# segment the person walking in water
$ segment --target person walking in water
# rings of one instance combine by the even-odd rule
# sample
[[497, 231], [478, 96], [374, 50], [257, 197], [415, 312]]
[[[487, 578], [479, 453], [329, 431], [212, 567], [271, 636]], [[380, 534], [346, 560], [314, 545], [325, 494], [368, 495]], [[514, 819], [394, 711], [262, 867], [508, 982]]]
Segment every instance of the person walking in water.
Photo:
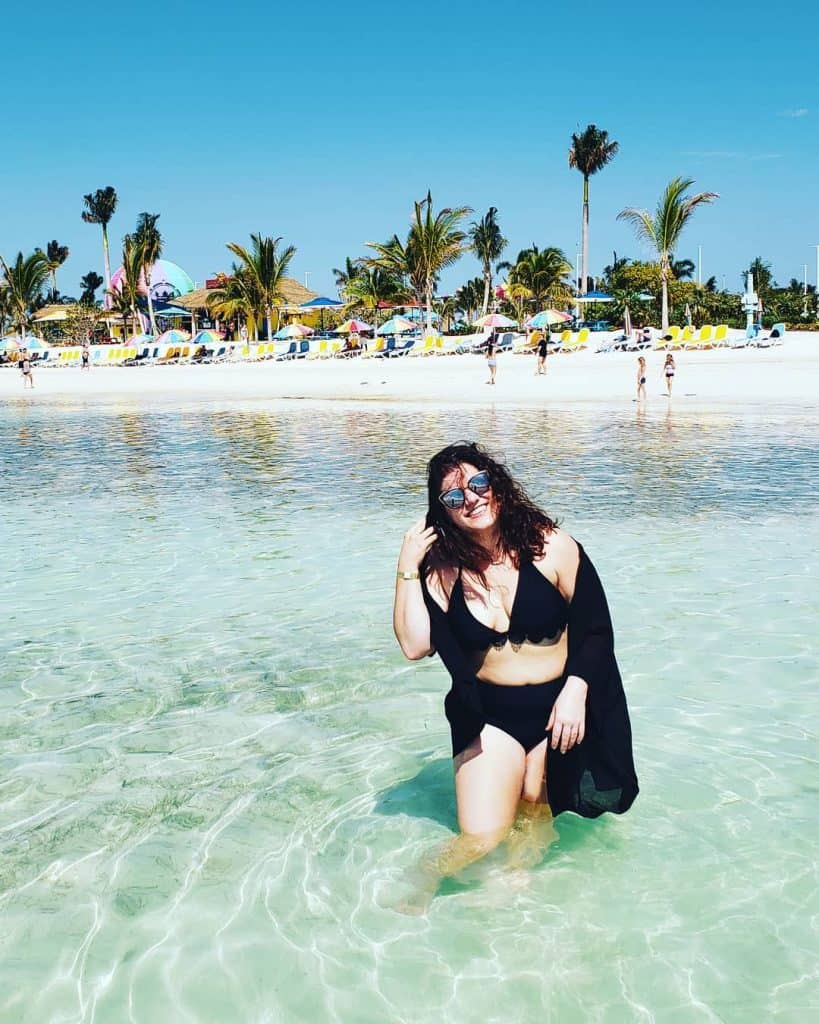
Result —
[[637, 401], [646, 400], [646, 362], [645, 357], [641, 356], [638, 359], [637, 377], [636, 379], [637, 387]]
[[34, 389], [32, 367], [31, 360], [27, 349], [22, 347], [19, 358], [19, 363], [23, 381], [24, 388], [27, 386]]
[[537, 346], [537, 358], [536, 375], [545, 375], [547, 371], [546, 366], [548, 351], [548, 338], [546, 332], [540, 336]]
[[487, 383], [494, 385], [496, 381], [497, 360], [495, 346], [495, 336], [493, 333], [488, 342], [486, 348], [486, 360], [489, 373], [489, 379]]
[[663, 371], [665, 379], [668, 397], [671, 397], [672, 391], [673, 381], [675, 374], [675, 363], [672, 353], [667, 353]]

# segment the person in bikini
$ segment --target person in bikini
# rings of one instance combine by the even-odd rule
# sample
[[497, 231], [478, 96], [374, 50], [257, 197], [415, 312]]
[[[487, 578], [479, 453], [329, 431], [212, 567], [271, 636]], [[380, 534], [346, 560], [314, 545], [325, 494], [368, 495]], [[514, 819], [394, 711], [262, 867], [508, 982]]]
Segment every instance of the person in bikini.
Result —
[[569, 810], [588, 817], [627, 810], [638, 793], [627, 707], [613, 648], [613, 634], [605, 596], [595, 569], [580, 545], [528, 497], [505, 466], [476, 443], [465, 441], [444, 448], [428, 462], [428, 514], [406, 532], [398, 560], [393, 625], [402, 652], [411, 661], [438, 653], [453, 681], [444, 705], [451, 730], [457, 811], [461, 834], [426, 864], [426, 893], [433, 893], [440, 878], [485, 855], [508, 837], [519, 811], [539, 805], [551, 816]]
[[34, 388], [32, 366], [30, 356], [26, 348], [21, 348], [19, 359], [19, 364], [22, 376], [24, 388], [28, 386], [32, 389]]
[[638, 357], [637, 380], [637, 401], [645, 400], [646, 396], [646, 360], [644, 356]]
[[665, 361], [663, 371], [665, 379], [667, 391], [667, 395], [670, 397], [672, 393], [672, 387], [675, 374], [675, 363], [672, 353], [667, 353]]

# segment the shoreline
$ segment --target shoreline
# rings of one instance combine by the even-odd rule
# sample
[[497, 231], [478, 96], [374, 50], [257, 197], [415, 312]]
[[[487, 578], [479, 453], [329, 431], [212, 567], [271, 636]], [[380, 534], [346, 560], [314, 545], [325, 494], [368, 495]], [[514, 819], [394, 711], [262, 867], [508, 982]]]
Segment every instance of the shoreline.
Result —
[[[23, 389], [20, 373], [13, 366], [0, 370], [0, 400], [48, 402], [69, 398], [97, 404], [134, 397], [187, 404], [190, 400], [320, 402], [398, 405], [561, 407], [583, 405], [627, 407], [635, 403], [637, 354], [583, 352], [549, 355], [546, 376], [535, 376], [535, 356], [503, 353], [498, 361], [497, 385], [488, 385], [484, 358], [477, 355], [434, 356], [421, 358], [240, 362], [223, 364], [128, 367], [94, 367], [85, 373], [78, 368], [34, 367], [35, 389]], [[784, 345], [765, 349], [720, 349], [674, 352], [677, 372], [671, 404], [681, 409], [750, 406], [819, 407], [819, 333], [787, 335]], [[646, 354], [648, 385], [646, 408], [669, 404], [662, 375], [665, 352], [649, 350]]]

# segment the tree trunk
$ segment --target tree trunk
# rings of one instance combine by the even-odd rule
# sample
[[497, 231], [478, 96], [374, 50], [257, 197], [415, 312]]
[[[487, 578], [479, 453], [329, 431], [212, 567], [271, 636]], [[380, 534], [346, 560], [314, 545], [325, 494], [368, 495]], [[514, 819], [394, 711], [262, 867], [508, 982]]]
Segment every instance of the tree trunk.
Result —
[[267, 342], [272, 342], [272, 311], [269, 305], [266, 308], [267, 338]]
[[427, 335], [431, 335], [432, 327], [431, 315], [432, 311], [432, 281], [427, 282], [425, 301], [426, 305], [426, 331]]
[[661, 269], [662, 281], [662, 331], [664, 335], [668, 332], [669, 324], [668, 301], [668, 287], [667, 283], [668, 273], [668, 269], [664, 264]]
[[155, 337], [157, 334], [157, 329], [154, 312], [151, 289], [150, 267], [146, 266], [144, 268], [144, 274], [146, 285], [150, 325], [151, 331]]
[[584, 191], [582, 221], [582, 269], [581, 273], [580, 292], [584, 296], [587, 292], [588, 264], [588, 238], [589, 216], [589, 181], [588, 177], [584, 176]]
[[111, 284], [110, 259], [109, 254], [109, 248], [107, 232], [107, 225], [103, 222], [102, 227], [103, 240], [104, 258], [104, 269], [106, 281], [106, 291], [110, 290]]
[[484, 294], [482, 308], [482, 315], [487, 315], [491, 285], [491, 269], [484, 267]]
[[57, 294], [56, 274], [56, 270], [52, 268], [51, 272], [52, 284], [52, 302], [56, 302]]

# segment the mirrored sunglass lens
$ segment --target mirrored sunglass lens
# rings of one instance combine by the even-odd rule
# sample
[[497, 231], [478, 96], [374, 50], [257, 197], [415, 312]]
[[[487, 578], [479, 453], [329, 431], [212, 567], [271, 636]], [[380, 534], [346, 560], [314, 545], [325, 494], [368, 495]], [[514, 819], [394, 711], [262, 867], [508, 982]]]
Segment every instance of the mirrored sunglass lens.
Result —
[[469, 488], [480, 495], [490, 488], [490, 482], [488, 474], [484, 472], [476, 475], [469, 482]]
[[463, 490], [459, 489], [453, 489], [441, 495], [441, 500], [447, 508], [456, 509], [464, 505], [465, 498]]

